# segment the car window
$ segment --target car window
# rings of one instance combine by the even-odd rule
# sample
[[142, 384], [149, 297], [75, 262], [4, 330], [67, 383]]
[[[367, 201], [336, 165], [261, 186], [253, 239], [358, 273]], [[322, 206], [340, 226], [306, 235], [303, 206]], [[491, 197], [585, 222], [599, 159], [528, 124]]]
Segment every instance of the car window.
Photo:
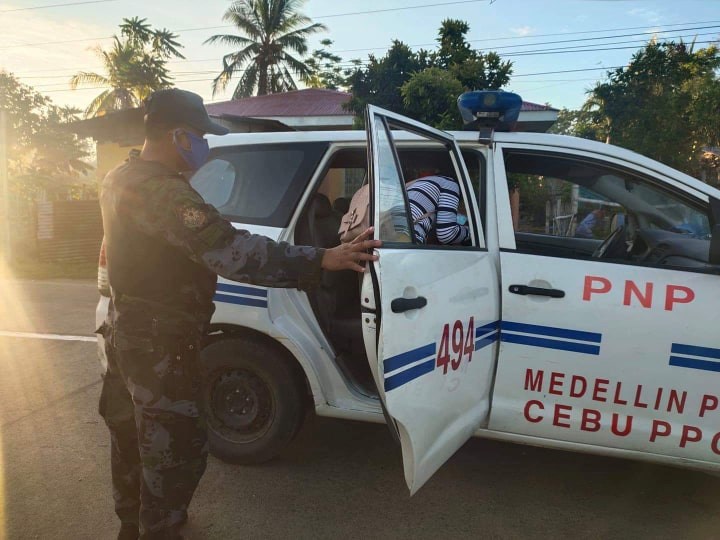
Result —
[[519, 206], [513, 209], [517, 217], [515, 225], [517, 250], [545, 255], [618, 261], [633, 263], [696, 267], [708, 263], [711, 228], [707, 205], [689, 198], [664, 186], [656, 179], [643, 177], [631, 171], [596, 162], [559, 154], [505, 150], [504, 156], [509, 192], [519, 194]]
[[[389, 120], [393, 140], [397, 140], [402, 131], [407, 131], [415, 137], [412, 143], [397, 143], [397, 164], [388, 133], [381, 129], [378, 133], [378, 147], [376, 151], [379, 161], [377, 185], [379, 191], [380, 219], [380, 238], [386, 241], [422, 247], [430, 246], [434, 249], [452, 249], [482, 246], [482, 241], [477, 237], [482, 227], [477, 227], [475, 209], [470, 185], [466, 185], [461, 163], [463, 158], [444, 138], [435, 137], [400, 123]], [[477, 157], [472, 165], [480, 167]]]
[[[327, 198], [335, 218], [341, 217], [348, 211], [352, 197], [367, 180], [367, 148], [336, 148], [322, 174], [322, 178], [314, 198], [308, 199], [308, 206], [318, 198]], [[425, 141], [409, 143], [398, 143], [397, 149], [403, 181], [410, 181], [423, 175], [424, 171], [451, 177], [455, 175], [455, 168], [446, 148], [442, 144]], [[485, 200], [485, 158], [480, 151], [464, 150], [462, 155], [467, 167], [473, 189], [480, 200]], [[481, 219], [484, 220], [486, 206], [482, 205]], [[400, 238], [409, 242], [407, 231]], [[463, 201], [461, 208], [466, 207]]]
[[410, 214], [404, 193], [404, 182], [396, 163], [394, 152], [388, 130], [383, 122], [378, 122], [376, 126], [377, 146], [375, 150], [378, 156], [378, 167], [375, 188], [378, 192], [379, 223], [375, 223], [379, 230], [379, 238], [385, 242], [400, 243], [409, 243], [413, 241], [412, 229], [410, 225]]
[[340, 217], [348, 211], [352, 197], [360, 188], [367, 179], [367, 149], [350, 148], [336, 150], [332, 155], [326, 168], [323, 173], [322, 180], [318, 189], [318, 193], [327, 197], [334, 212], [338, 213]]
[[327, 148], [327, 143], [297, 143], [295, 144], [257, 145], [217, 148], [212, 151], [208, 162], [193, 175], [191, 183], [208, 204], [215, 206], [222, 215], [233, 221], [244, 223], [280, 227], [286, 227], [291, 215], [310, 180], [316, 167]]

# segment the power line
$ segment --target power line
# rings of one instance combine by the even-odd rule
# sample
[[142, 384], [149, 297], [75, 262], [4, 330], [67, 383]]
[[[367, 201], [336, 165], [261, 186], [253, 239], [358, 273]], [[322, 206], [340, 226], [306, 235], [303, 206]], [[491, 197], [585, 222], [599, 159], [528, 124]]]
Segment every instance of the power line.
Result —
[[[543, 75], [549, 75], [571, 73], [592, 71], [611, 70], [626, 67], [624, 66], [611, 66], [607, 67], [599, 67], [552, 71], [534, 73], [518, 74], [513, 74], [512, 78], [521, 77], [525, 77]], [[62, 88], [46, 90], [41, 93], [71, 92], [75, 91], [108, 89], [110, 87], [104, 86], [98, 86], [96, 87], [80, 87], [75, 90], [67, 88]], [[174, 80], [173, 83], [178, 83], [180, 84], [192, 82], [209, 82], [214, 80], [214, 78], [210, 78], [208, 79]], [[565, 80], [562, 82], [571, 82], [585, 80], [589, 81], [597, 79], [575, 79], [573, 80]], [[527, 81], [530, 82], [540, 82], [538, 81]], [[245, 70], [237, 70], [241, 71]]]
[[[552, 49], [533, 51], [523, 51], [511, 53], [504, 53], [498, 55], [504, 58], [522, 56], [534, 56], [548, 54], [578, 53], [589, 52], [600, 52], [614, 50], [621, 50], [636, 49], [638, 46], [624, 46], [620, 47], [608, 47], [589, 49], [580, 49], [570, 48]], [[714, 41], [697, 41], [696, 44], [701, 45], [713, 44], [718, 42], [713, 40]]]
[[334, 18], [379, 13], [392, 12], [410, 9], [414, 9], [445, 6], [461, 4], [466, 4], [483, 2], [487, 2], [487, 0], [461, 0], [450, 2], [420, 5], [391, 8], [363, 11], [344, 13], [318, 16], [314, 17], [315, 19], [328, 18]]
[[[661, 33], [689, 31], [713, 28], [720, 28], [720, 24], [711, 26], [706, 26], [676, 29], [658, 30], [650, 32], [640, 32], [636, 33], [573, 39], [520, 44], [492, 47], [493, 50], [551, 44], [578, 42], [601, 40], [646, 35], [656, 35]], [[385, 47], [363, 48], [332, 51], [332, 53], [337, 54], [347, 52], [357, 52], [386, 49], [386, 45]], [[468, 40], [468, 43], [473, 43], [487, 41], [510, 39], [522, 39], [530, 37], [528, 36], [519, 36], [515, 37], [491, 38]], [[420, 44], [407, 45], [412, 48], [436, 45], [438, 43], [424, 43]], [[570, 35], [574, 33], [545, 34], [545, 36]], [[609, 32], [614, 30], [591, 31], [594, 32]], [[708, 23], [713, 22], [720, 22], [720, 21], [708, 21]], [[686, 23], [690, 25], [696, 23]], [[619, 28], [617, 31], [624, 30]], [[536, 38], [541, 36], [532, 36]], [[647, 27], [640, 27], [644, 29]], [[665, 39], [671, 39], [666, 37]]]
[[87, 1], [74, 2], [70, 3], [54, 4], [16, 8], [8, 9], [4, 10], [0, 10], [0, 13], [9, 13], [14, 12], [34, 10], [51, 8], [62, 7], [67, 7], [80, 5], [104, 3], [115, 2], [119, 0], [85, 0]]
[[[489, 0], [458, 0], [450, 2], [438, 3], [409, 6], [376, 10], [372, 10], [344, 13], [314, 16], [314, 19], [333, 18], [348, 16], [354, 16], [368, 14], [416, 9], [474, 3], [485, 2]], [[2, 46], [0, 49], [5, 49], [26, 46], [38, 46], [60, 44], [85, 41], [93, 41], [111, 39], [113, 36], [106, 36], [95, 38], [87, 38], [75, 40], [58, 41], [50, 42], [33, 43], [18, 45]], [[235, 27], [232, 25], [224, 25], [222, 26], [213, 26], [174, 30], [173, 32], [186, 32]], [[119, 0], [87, 0], [89, 1], [77, 3], [93, 3], [117, 1]], [[23, 9], [32, 9], [30, 8], [22, 8], [17, 11]], [[75, 4], [66, 4], [70, 6]]]
[[[457, 1], [391, 8], [315, 16], [314, 19], [328, 18], [368, 14], [434, 7], [484, 2], [489, 0], [455, 0]], [[541, 37], [548, 37], [562, 35], [578, 35], [611, 31], [620, 31], [636, 29], [646, 29], [647, 25], [640, 27], [629, 27], [612, 29], [542, 34], [531, 36], [508, 36], [470, 40], [470, 42], [477, 42], [514, 39], [525, 39]], [[26, 46], [38, 46], [110, 39], [114, 36], [101, 37], [59, 41], [19, 44], [1, 46], [0, 49], [5, 49]], [[177, 33], [225, 28], [234, 28], [234, 25], [221, 25], [172, 30]], [[685, 23], [673, 23], [660, 26], [678, 26], [696, 24], [708, 24], [720, 21], [698, 21]], [[119, 0], [87, 0], [76, 4], [108, 2]], [[382, 47], [363, 49], [357, 49], [354, 51], [382, 49]], [[352, 50], [334, 52], [354, 52]], [[56, 4], [59, 5], [76, 5], [74, 4]], [[426, 46], [432, 44], [425, 44], [416, 46]], [[18, 10], [34, 8], [18, 8]]]
[[[640, 38], [634, 40], [591, 44], [548, 49], [516, 51], [517, 55], [538, 54], [554, 51], [563, 52], [561, 51], [576, 49], [580, 51], [594, 52], [603, 49], [597, 49], [598, 45], [606, 46], [613, 45], [629, 44], [639, 42]], [[609, 36], [603, 36], [595, 38], [587, 38], [576, 40], [563, 40], [533, 43], [534, 44], [512, 45], [499, 47], [493, 51], [511, 48], [544, 45], [548, 44], [591, 41], [600, 39], [604, 40], [614, 38], [638, 35], [657, 34], [654, 32], [629, 34]], [[47, 76], [37, 75], [22, 77], [26, 79], [57, 79], [71, 77], [76, 71], [90, 71], [103, 69], [101, 65], [97, 67], [69, 70], [67, 68], [43, 70], [47, 72], [67, 71], [67, 75], [55, 75]], [[692, 38], [717, 34], [715, 32], [667, 36], [662, 39], [669, 40]], [[178, 63], [185, 62], [195, 63], [217, 61], [219, 57], [200, 59], [185, 59], [171, 60], [167, 63]], [[665, 32], [686, 31], [713, 28], [720, 28], [720, 24], [712, 26], [696, 27], [662, 31]], [[192, 71], [174, 71], [173, 75], [184, 74], [216, 73], [216, 70], [196, 70]], [[351, 68], [358, 64], [356, 60], [346, 60], [337, 64], [343, 68]], [[367, 64], [368, 60], [359, 60], [360, 64]], [[502, 56], [508, 56], [512, 53], [498, 53]], [[35, 70], [31, 73], [43, 72]], [[596, 47], [591, 50], [586, 47]], [[371, 50], [369, 49], [355, 49], [359, 50]], [[411, 45], [415, 47], [420, 45]]]
[[567, 70], [553, 71], [541, 72], [525, 74], [512, 74], [512, 78], [521, 77], [535, 76], [542, 75], [559, 74], [580, 72], [591, 71], [608, 70], [621, 69], [627, 66], [609, 66], [611, 67], [606, 67], [584, 68]]

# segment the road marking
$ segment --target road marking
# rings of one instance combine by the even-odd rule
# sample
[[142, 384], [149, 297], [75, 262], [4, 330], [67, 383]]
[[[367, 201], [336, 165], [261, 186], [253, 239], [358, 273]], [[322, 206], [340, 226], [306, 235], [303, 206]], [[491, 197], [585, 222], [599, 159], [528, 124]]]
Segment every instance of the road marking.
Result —
[[89, 336], [68, 335], [58, 334], [52, 334], [36, 333], [22, 332], [0, 331], [0, 337], [11, 337], [35, 339], [45, 339], [50, 340], [71, 341], [96, 342], [98, 338]]

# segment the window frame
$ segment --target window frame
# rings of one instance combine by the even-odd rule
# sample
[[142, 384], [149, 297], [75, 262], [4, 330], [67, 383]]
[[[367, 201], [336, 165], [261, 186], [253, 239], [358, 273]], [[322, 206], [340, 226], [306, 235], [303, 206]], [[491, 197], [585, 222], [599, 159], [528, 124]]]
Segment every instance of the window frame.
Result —
[[[459, 184], [462, 198], [469, 216], [471, 235], [476, 245], [465, 246], [436, 244], [431, 245], [415, 243], [414, 228], [410, 222], [410, 227], [413, 243], [383, 241], [383, 247], [395, 249], [406, 249], [454, 251], [469, 251], [488, 252], [488, 243], [481, 216], [466, 166], [462, 154], [462, 149], [456, 139], [450, 134], [386, 111], [371, 108], [376, 121], [381, 121], [382, 126], [390, 136], [390, 141], [394, 158], [402, 184], [407, 214], [411, 216], [405, 181], [398, 154], [403, 147], [429, 145], [433, 142], [444, 147], [448, 151], [453, 167], [458, 174], [457, 180]], [[419, 141], [405, 140], [396, 140], [393, 134], [399, 129], [423, 138]], [[371, 201], [371, 213], [374, 221], [375, 209], [374, 177], [371, 181], [370, 197]], [[376, 142], [372, 133], [373, 140], [368, 140], [368, 165], [372, 160], [373, 156], [371, 152], [376, 149]]]
[[[221, 159], [223, 154], [228, 154], [239, 151], [246, 152], [257, 150], [263, 151], [272, 150], [291, 150], [302, 149], [306, 154], [310, 153], [310, 157], [304, 157], [293, 178], [288, 184], [288, 188], [280, 198], [274, 211], [269, 216], [261, 218], [250, 217], [227, 213], [220, 213], [224, 218], [234, 223], [275, 228], [286, 228], [291, 224], [299, 206], [301, 205], [308, 187], [311, 183], [330, 146], [330, 141], [308, 141], [286, 142], [272, 143], [242, 144], [215, 147], [211, 149], [208, 160]], [[192, 187], [192, 176], [189, 181]], [[229, 162], [234, 166], [234, 162]]]

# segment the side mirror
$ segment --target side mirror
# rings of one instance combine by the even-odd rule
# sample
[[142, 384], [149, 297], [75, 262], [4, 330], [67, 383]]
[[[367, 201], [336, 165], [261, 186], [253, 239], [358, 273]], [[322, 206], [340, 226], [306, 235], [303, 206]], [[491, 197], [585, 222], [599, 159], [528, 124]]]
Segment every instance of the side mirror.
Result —
[[720, 224], [717, 224], [712, 227], [711, 234], [710, 246], [709, 251], [709, 264], [716, 265], [720, 266]]

